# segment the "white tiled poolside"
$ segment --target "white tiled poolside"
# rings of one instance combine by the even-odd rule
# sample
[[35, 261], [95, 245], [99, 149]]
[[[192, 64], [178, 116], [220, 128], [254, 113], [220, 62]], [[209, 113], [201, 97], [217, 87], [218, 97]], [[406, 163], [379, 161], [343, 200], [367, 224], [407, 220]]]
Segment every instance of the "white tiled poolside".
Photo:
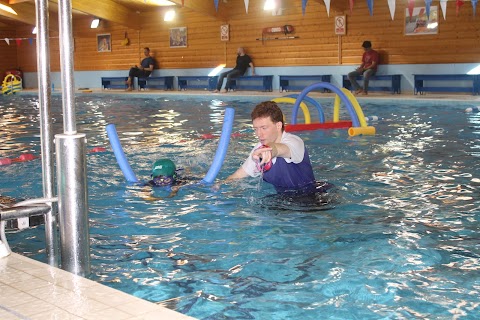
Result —
[[0, 319], [4, 320], [47, 319], [59, 319], [63, 320], [74, 319], [113, 319], [117, 320], [126, 319], [166, 319], [171, 320], [194, 319], [147, 301], [138, 298], [87, 279], [77, 276], [65, 271], [17, 254], [13, 253], [7, 257], [0, 259]]

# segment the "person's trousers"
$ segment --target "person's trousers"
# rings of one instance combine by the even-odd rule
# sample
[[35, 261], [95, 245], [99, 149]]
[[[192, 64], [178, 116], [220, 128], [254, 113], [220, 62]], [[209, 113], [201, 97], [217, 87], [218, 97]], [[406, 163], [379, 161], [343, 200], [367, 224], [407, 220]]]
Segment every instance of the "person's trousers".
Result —
[[231, 89], [232, 81], [233, 78], [236, 78], [242, 76], [244, 73], [237, 69], [232, 69], [232, 70], [225, 72], [221, 73], [218, 80], [217, 87], [216, 89], [219, 91], [222, 88], [223, 82], [226, 76], [227, 79], [225, 87], [226, 91], [227, 90]]
[[140, 69], [136, 67], [132, 67], [129, 72], [129, 77], [137, 77], [142, 78], [147, 77], [149, 76], [151, 72], [150, 71], [140, 70]]
[[376, 74], [376, 70], [372, 69], [368, 69], [363, 72], [356, 71], [356, 70], [349, 73], [348, 76], [354, 90], [359, 90], [360, 86], [356, 80], [356, 77], [359, 76], [363, 75], [363, 91], [368, 92], [369, 79]]

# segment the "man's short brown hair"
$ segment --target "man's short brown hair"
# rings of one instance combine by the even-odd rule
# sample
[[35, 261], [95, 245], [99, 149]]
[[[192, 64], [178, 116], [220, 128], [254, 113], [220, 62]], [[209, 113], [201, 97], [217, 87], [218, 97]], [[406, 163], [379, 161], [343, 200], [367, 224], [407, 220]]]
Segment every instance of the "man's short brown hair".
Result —
[[272, 122], [276, 123], [278, 122], [282, 122], [282, 132], [284, 129], [284, 119], [283, 114], [281, 110], [275, 102], [271, 101], [264, 101], [257, 105], [253, 110], [251, 114], [251, 117], [252, 121], [258, 118], [264, 118], [268, 117], [270, 118]]

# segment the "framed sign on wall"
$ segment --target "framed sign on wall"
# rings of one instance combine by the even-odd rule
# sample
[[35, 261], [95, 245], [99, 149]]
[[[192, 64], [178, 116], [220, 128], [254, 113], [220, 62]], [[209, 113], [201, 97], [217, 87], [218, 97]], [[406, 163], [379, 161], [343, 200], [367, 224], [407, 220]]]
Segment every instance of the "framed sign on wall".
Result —
[[419, 35], [438, 34], [438, 6], [430, 6], [430, 14], [431, 15], [427, 16], [426, 9], [425, 7], [414, 7], [410, 15], [408, 7], [406, 10], [405, 23], [405, 35]]
[[181, 47], [187, 47], [187, 27], [179, 27], [175, 28], [171, 28], [170, 31], [170, 47], [176, 48]]

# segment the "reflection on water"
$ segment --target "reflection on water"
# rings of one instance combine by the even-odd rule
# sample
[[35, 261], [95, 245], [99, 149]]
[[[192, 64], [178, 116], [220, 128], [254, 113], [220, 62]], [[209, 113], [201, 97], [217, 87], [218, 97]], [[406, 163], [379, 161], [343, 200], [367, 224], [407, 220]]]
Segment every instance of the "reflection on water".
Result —
[[[87, 133], [88, 147], [107, 146], [107, 152], [87, 154], [88, 167], [93, 279], [119, 289], [201, 319], [317, 319], [321, 318], [344, 319], [476, 319], [479, 313], [480, 267], [479, 233], [480, 179], [479, 167], [480, 114], [464, 114], [465, 105], [406, 104], [370, 103], [362, 106], [367, 115], [377, 115], [386, 120], [375, 124], [378, 134], [374, 136], [349, 138], [344, 130], [300, 132], [308, 147], [317, 180], [333, 182], [337, 190], [319, 203], [279, 197], [271, 186], [256, 179], [221, 185], [220, 190], [202, 185], [182, 189], [174, 198], [148, 202], [139, 193], [143, 187], [126, 183], [108, 146], [105, 124], [115, 123], [123, 146], [134, 171], [141, 180], [148, 180], [152, 163], [161, 156], [171, 158], [192, 177], [203, 178], [215, 153], [222, 124], [224, 106], [217, 100], [172, 101], [166, 98], [145, 99], [89, 96], [89, 100], [78, 99], [79, 132]], [[0, 157], [13, 157], [24, 151], [39, 153], [38, 116], [34, 102], [13, 97], [0, 102], [2, 144]], [[255, 141], [250, 125], [249, 113], [256, 102], [239, 99], [227, 102], [236, 109], [234, 134], [219, 178], [225, 178], [241, 164]], [[1, 194], [18, 198], [41, 197], [39, 160], [0, 168]], [[44, 259], [43, 227], [8, 235], [13, 249], [39, 259]], [[322, 102], [327, 118], [331, 118], [331, 102]], [[60, 104], [55, 100], [54, 119], [61, 119]], [[61, 132], [61, 121], [54, 120], [55, 132]], [[286, 117], [290, 120], [291, 106], [285, 106]]]

